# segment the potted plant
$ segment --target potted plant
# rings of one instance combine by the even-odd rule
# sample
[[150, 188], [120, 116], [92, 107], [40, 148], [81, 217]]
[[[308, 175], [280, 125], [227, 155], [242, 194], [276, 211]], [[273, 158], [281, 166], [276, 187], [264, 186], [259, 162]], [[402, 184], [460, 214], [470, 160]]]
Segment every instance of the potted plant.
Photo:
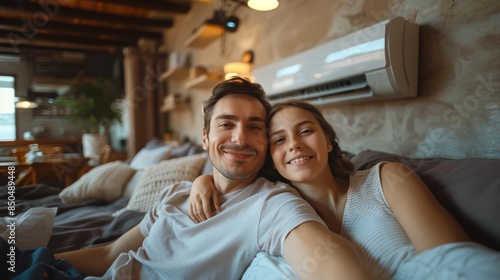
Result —
[[85, 120], [82, 138], [83, 150], [83, 156], [98, 159], [100, 155], [102, 147], [107, 144], [108, 140], [107, 136], [110, 127], [113, 123], [122, 121], [122, 110], [120, 102], [122, 95], [118, 88], [111, 82], [98, 79], [85, 81], [73, 85], [68, 93], [59, 97], [55, 101], [55, 105], [60, 108], [64, 108], [68, 117], [74, 122]]

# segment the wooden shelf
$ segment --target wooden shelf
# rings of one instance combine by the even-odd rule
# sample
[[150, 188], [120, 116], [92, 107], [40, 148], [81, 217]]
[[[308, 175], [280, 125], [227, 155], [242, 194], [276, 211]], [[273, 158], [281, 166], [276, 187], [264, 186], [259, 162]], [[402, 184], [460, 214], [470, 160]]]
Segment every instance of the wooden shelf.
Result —
[[186, 67], [178, 67], [180, 68], [175, 68], [161, 74], [160, 77], [160, 81], [163, 81], [167, 79], [180, 80], [186, 78], [189, 74], [189, 69]]
[[205, 73], [207, 74], [203, 74], [198, 77], [187, 82], [186, 81], [185, 87], [186, 89], [195, 88], [203, 88], [212, 87], [221, 82], [223, 78], [220, 74], [214, 73]]
[[187, 47], [202, 48], [206, 46], [222, 35], [224, 30], [222, 26], [211, 24], [205, 24], [199, 28], [194, 34], [189, 37], [185, 43], [186, 48]]

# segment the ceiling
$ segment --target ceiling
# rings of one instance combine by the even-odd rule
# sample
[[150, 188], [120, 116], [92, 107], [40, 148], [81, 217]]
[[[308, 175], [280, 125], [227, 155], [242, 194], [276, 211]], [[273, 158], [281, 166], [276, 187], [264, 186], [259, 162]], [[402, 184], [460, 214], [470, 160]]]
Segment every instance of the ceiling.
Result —
[[90, 52], [115, 52], [126, 46], [135, 45], [140, 38], [161, 40], [163, 31], [174, 26], [173, 16], [184, 14], [190, 11], [193, 0], [52, 0], [0, 0], [0, 53], [16, 53], [20, 49], [28, 47], [39, 49], [68, 50]]
[[32, 0], [0, 0], [0, 64], [3, 57], [12, 56], [23, 54], [33, 63], [33, 86], [40, 88], [47, 87], [50, 91], [52, 86], [59, 84], [67, 84], [74, 80], [85, 71], [94, 71], [107, 62], [112, 63], [116, 56], [122, 56], [122, 47], [131, 46], [136, 46], [140, 38], [161, 41], [164, 31], [175, 26], [173, 18], [177, 15], [182, 15], [188, 13], [192, 7], [193, 2], [212, 2], [212, 0]]

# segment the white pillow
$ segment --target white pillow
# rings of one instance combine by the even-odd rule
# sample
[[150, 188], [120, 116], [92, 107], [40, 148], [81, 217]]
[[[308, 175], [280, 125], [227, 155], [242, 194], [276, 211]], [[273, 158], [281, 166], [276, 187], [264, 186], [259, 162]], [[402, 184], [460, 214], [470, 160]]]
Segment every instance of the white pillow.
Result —
[[[10, 237], [15, 236], [15, 244], [19, 249], [26, 250], [32, 250], [41, 247], [47, 246], [52, 233], [54, 218], [57, 212], [57, 208], [34, 207], [14, 217], [6, 217], [0, 218], [0, 229], [1, 237], [8, 241]], [[12, 235], [13, 228], [8, 226], [13, 222], [15, 222], [15, 233]]]
[[158, 197], [165, 187], [181, 181], [193, 181], [201, 172], [207, 157], [206, 153], [202, 153], [163, 161], [150, 167], [146, 168], [137, 187], [134, 191], [126, 207], [114, 213], [113, 216], [117, 216], [126, 210], [132, 210], [140, 212], [146, 212], [154, 206], [158, 199]]
[[98, 198], [110, 203], [121, 197], [125, 186], [136, 170], [129, 167], [127, 164], [120, 161], [115, 161], [95, 167], [74, 183], [61, 191], [58, 195], [64, 203], [74, 203], [83, 201], [92, 198]]
[[154, 164], [156, 164], [164, 160], [170, 159], [172, 157], [171, 153], [172, 147], [167, 145], [161, 146], [153, 149], [143, 148], [133, 157], [130, 163], [130, 167], [137, 169], [143, 169]]

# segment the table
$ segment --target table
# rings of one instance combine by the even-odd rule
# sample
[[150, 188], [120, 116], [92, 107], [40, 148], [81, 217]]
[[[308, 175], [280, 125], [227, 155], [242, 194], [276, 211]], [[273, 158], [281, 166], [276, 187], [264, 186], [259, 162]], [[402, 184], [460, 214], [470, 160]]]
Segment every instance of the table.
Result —
[[28, 162], [0, 162], [0, 174], [8, 177], [9, 173], [9, 167], [14, 167], [14, 174], [16, 185], [21, 186], [27, 184], [34, 184], [41, 183], [43, 178], [60, 183], [58, 185], [66, 187], [70, 185], [78, 179], [80, 175], [80, 171], [86, 166], [89, 159], [81, 157], [59, 157], [57, 158], [52, 158], [46, 159], [40, 162], [26, 163]]

